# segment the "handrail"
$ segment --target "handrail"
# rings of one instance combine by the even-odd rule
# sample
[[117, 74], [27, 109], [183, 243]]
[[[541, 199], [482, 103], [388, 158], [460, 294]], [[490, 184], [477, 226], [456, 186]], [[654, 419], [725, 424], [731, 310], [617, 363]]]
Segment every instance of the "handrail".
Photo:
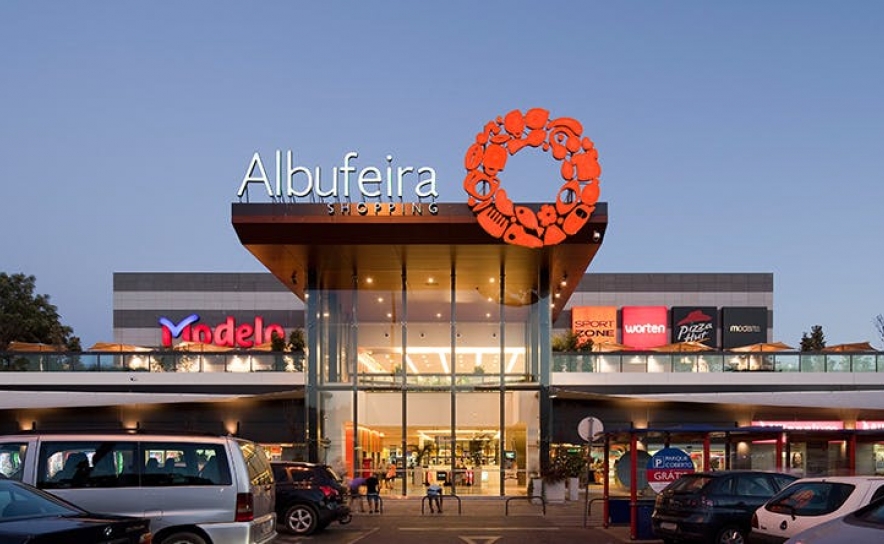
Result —
[[535, 496], [520, 495], [516, 496], [508, 497], [505, 502], [505, 516], [509, 516], [509, 505], [510, 501], [515, 500], [528, 500], [529, 503], [532, 504], [534, 499], [538, 499], [541, 501], [543, 508], [543, 515], [545, 516], [547, 512], [546, 509], [546, 499], [542, 496]]
[[[446, 498], [453, 498], [457, 500], [458, 504], [458, 515], [462, 515], [462, 502], [460, 497], [454, 494], [443, 495], [445, 494], [441, 495], [440, 494], [441, 502], [444, 502]], [[430, 499], [430, 496], [426, 495], [422, 497], [421, 504], [421, 515], [424, 515], [425, 511], [426, 502]]]

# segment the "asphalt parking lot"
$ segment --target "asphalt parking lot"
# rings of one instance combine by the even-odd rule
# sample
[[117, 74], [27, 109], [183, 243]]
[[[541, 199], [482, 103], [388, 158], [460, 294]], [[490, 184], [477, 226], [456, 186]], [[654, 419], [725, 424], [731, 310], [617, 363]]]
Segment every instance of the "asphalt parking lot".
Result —
[[455, 499], [446, 496], [443, 514], [431, 514], [420, 498], [397, 498], [385, 497], [381, 514], [360, 513], [357, 506], [351, 523], [345, 525], [333, 524], [321, 532], [308, 536], [296, 536], [280, 533], [277, 543], [318, 542], [333, 544], [417, 543], [428, 544], [450, 543], [485, 544], [587, 542], [598, 544], [618, 544], [630, 542], [655, 543], [659, 540], [632, 540], [627, 526], [603, 528], [600, 519], [587, 519], [585, 528], [583, 514], [584, 500], [558, 504], [549, 504], [544, 515], [542, 505], [529, 503], [526, 499], [507, 502], [503, 499], [461, 499], [461, 513]]

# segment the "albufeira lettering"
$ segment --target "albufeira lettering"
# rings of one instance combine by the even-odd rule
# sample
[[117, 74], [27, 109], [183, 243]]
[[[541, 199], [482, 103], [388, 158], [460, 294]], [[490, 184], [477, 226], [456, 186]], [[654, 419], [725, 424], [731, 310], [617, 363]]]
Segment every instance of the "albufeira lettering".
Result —
[[270, 198], [299, 198], [312, 197], [349, 200], [353, 197], [373, 199], [377, 198], [404, 199], [406, 186], [412, 189], [409, 197], [434, 200], [438, 197], [435, 168], [427, 166], [393, 166], [393, 155], [385, 155], [386, 166], [368, 166], [359, 169], [351, 162], [359, 156], [354, 150], [344, 154], [341, 165], [332, 167], [330, 176], [324, 176], [321, 166], [311, 168], [295, 164], [294, 154], [290, 149], [283, 154], [282, 150], [276, 150], [275, 155], [275, 175], [273, 179], [268, 175], [265, 163], [259, 152], [254, 152], [236, 196], [242, 197], [250, 184], [262, 184]]

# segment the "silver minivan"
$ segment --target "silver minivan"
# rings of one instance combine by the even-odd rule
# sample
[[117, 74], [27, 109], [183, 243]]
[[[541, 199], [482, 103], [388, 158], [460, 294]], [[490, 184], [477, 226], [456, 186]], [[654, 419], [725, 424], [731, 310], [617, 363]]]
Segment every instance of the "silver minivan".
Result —
[[275, 487], [269, 460], [259, 444], [231, 436], [158, 434], [140, 432], [84, 433], [48, 433], [36, 431], [15, 435], [0, 436], [0, 474], [31, 484], [72, 502], [88, 511], [150, 518], [154, 544], [264, 544], [275, 539]]

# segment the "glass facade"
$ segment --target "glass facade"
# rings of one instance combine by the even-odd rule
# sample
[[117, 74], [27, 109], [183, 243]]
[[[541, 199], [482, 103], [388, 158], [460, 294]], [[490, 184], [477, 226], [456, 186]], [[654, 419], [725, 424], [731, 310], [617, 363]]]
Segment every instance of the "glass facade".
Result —
[[505, 272], [484, 278], [481, 287], [462, 279], [453, 263], [447, 275], [413, 266], [405, 270], [354, 274], [349, 289], [328, 288], [321, 274], [309, 275], [306, 296], [306, 322], [308, 345], [306, 388], [308, 456], [331, 464], [351, 476], [373, 473], [392, 476], [388, 485], [407, 494], [422, 493], [422, 484], [435, 481], [458, 489], [457, 493], [505, 494], [507, 486], [524, 485], [527, 470], [538, 471], [542, 450], [537, 398], [547, 385], [542, 353], [549, 348], [550, 301], [543, 284], [508, 286]]

